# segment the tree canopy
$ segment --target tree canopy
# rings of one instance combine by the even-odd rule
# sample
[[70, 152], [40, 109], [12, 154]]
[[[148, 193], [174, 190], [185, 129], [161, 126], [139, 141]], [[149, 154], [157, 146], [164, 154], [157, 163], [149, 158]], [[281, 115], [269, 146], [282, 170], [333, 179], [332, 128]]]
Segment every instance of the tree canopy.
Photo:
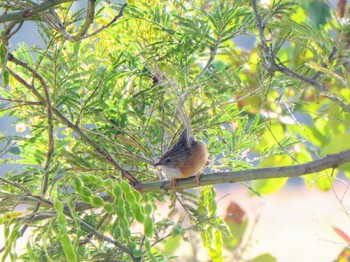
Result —
[[[350, 144], [349, 31], [348, 11], [340, 0], [337, 10], [320, 1], [304, 1], [299, 4], [288, 1], [273, 1], [269, 4], [241, 0], [193, 1], [130, 1], [126, 4], [89, 0], [82, 9], [72, 0], [54, 0], [41, 2], [17, 1], [2, 1], [0, 58], [2, 83], [0, 90], [0, 118], [11, 117], [17, 133], [0, 133], [2, 165], [12, 166], [11, 171], [0, 174], [1, 221], [6, 242], [1, 249], [3, 259], [39, 261], [154, 261], [171, 258], [181, 239], [186, 239], [191, 231], [198, 233], [210, 259], [221, 262], [238, 250], [247, 226], [247, 220], [218, 217], [215, 184], [241, 182], [256, 195], [271, 193], [281, 189], [290, 177], [303, 176], [305, 184], [318, 186], [322, 190], [329, 190], [338, 175], [348, 177], [350, 173]], [[206, 142], [210, 156], [209, 164], [201, 177], [199, 191], [183, 191], [197, 186], [192, 178], [173, 184], [162, 176], [154, 164], [188, 125], [197, 139]], [[25, 42], [13, 46], [13, 36], [21, 33], [22, 24], [34, 22], [38, 30], [33, 36], [42, 38], [42, 46], [28, 46]], [[25, 252], [16, 250], [16, 243], [26, 232], [30, 232]], [[239, 207], [232, 205], [233, 217], [242, 218]], [[263, 261], [274, 261], [271, 257], [265, 256]]]

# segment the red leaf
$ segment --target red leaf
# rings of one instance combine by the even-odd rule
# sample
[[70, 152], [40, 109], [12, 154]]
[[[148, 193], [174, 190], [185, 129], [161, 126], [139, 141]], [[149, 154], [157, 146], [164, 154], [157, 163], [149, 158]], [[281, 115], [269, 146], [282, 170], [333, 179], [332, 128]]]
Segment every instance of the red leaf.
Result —
[[226, 210], [226, 215], [225, 220], [233, 222], [235, 224], [241, 224], [246, 214], [246, 212], [236, 203], [232, 201], [231, 201], [229, 205]]
[[337, 227], [333, 226], [333, 230], [338, 234], [336, 235], [340, 236], [349, 246], [350, 242], [350, 238], [344, 231]]

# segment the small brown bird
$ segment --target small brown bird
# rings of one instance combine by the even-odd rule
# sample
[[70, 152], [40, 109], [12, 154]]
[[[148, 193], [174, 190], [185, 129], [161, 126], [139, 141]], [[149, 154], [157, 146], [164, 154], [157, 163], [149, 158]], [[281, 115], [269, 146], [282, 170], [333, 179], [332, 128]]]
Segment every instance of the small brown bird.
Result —
[[[168, 178], [173, 179], [178, 179], [185, 178], [196, 175], [196, 181], [199, 185], [199, 173], [208, 162], [208, 153], [207, 148], [205, 143], [201, 142], [195, 140], [194, 137], [190, 136], [187, 128], [185, 128], [176, 144], [160, 158], [159, 162], [154, 165], [159, 166]], [[174, 185], [176, 182], [174, 180]]]

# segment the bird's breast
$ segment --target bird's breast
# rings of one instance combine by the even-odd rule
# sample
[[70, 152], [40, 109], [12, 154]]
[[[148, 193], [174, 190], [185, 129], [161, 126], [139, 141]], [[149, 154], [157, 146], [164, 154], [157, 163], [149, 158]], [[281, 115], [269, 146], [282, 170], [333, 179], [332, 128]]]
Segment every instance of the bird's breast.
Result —
[[189, 177], [195, 175], [202, 170], [205, 165], [207, 164], [208, 158], [208, 153], [206, 145], [202, 142], [197, 142], [191, 149], [191, 153], [187, 159], [181, 163], [180, 164], [180, 168], [182, 176], [183, 177]]
[[182, 177], [181, 170], [179, 168], [175, 168], [164, 165], [160, 165], [161, 170], [169, 179], [180, 178]]

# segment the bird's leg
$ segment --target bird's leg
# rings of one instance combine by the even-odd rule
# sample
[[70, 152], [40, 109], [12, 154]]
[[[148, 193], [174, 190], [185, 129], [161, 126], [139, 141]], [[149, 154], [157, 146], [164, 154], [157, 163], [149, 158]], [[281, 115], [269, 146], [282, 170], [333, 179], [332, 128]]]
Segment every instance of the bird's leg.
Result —
[[175, 178], [174, 177], [171, 181], [171, 184], [173, 188], [175, 187], [177, 183], [177, 179]]
[[[200, 186], [200, 177], [202, 174], [202, 172], [204, 168], [202, 168], [196, 175], [195, 180], [196, 184], [198, 185], [196, 186]], [[209, 161], [207, 161], [205, 165], [205, 167], [209, 166]]]
[[197, 186], [200, 186], [200, 180], [201, 172], [198, 172], [195, 177], [195, 181]]

